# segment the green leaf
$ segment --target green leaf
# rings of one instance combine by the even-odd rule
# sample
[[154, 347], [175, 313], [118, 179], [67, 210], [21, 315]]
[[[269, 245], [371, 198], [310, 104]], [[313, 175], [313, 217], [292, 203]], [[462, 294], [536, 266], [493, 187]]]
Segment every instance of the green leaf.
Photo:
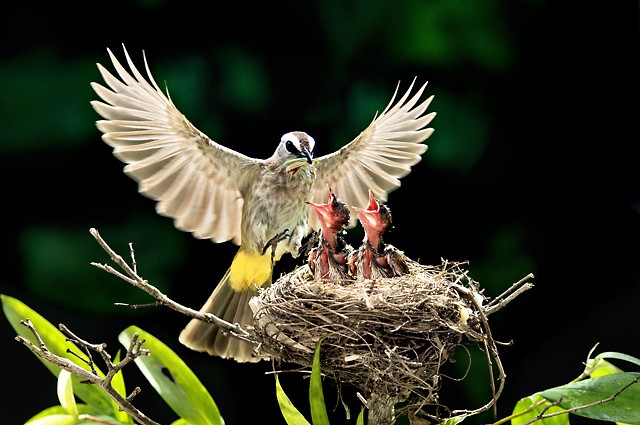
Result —
[[313, 425], [329, 425], [329, 421], [323, 394], [320, 358], [320, 350], [322, 339], [319, 340], [317, 344], [315, 352], [309, 389], [309, 396], [311, 416]]
[[[607, 399], [638, 378], [639, 373], [622, 372], [574, 382], [540, 392], [539, 395], [552, 402], [559, 402], [559, 406], [565, 409], [575, 408]], [[640, 383], [636, 382], [617, 395], [615, 399], [587, 408], [576, 410], [575, 414], [589, 418], [598, 420], [629, 423], [633, 424], [640, 423]]]
[[623, 360], [635, 364], [636, 366], [640, 366], [640, 359], [623, 353], [615, 352], [605, 352], [596, 356], [595, 359], [612, 359]]
[[60, 415], [65, 415], [69, 416], [65, 408], [59, 405], [57, 406], [50, 407], [44, 410], [33, 416], [25, 422], [25, 425], [30, 425], [43, 418], [47, 416]]
[[[111, 383], [112, 387], [122, 396], [126, 398], [127, 396], [123, 373], [121, 368], [114, 376]], [[123, 423], [132, 425], [134, 424], [133, 420], [129, 414], [123, 411], [116, 409], [115, 413], [118, 420]], [[121, 358], [121, 353], [122, 352], [118, 351], [114, 359], [114, 363], [120, 362]]]
[[60, 403], [68, 413], [75, 418], [79, 417], [78, 416], [78, 410], [75, 399], [73, 391], [72, 379], [71, 378], [72, 376], [70, 372], [66, 370], [61, 370], [58, 376], [57, 392]]
[[25, 425], [73, 425], [77, 424], [77, 418], [71, 415], [67, 414], [51, 414], [32, 421], [27, 422]]
[[[534, 395], [520, 399], [514, 408], [512, 414], [511, 425], [522, 425], [532, 420], [543, 413], [547, 414], [560, 412], [564, 410], [556, 406], [549, 407], [549, 402], [538, 395]], [[537, 424], [542, 425], [569, 425], [569, 414], [563, 414], [543, 419], [534, 422]]]
[[587, 367], [588, 373], [591, 378], [594, 378], [611, 374], [624, 372], [611, 363], [601, 358], [599, 359], [589, 359], [587, 362]]
[[[87, 358], [76, 345], [67, 341], [65, 336], [54, 326], [39, 314], [20, 301], [12, 297], [1, 294], [0, 298], [5, 316], [17, 334], [37, 345], [35, 337], [30, 330], [19, 323], [28, 317], [49, 350], [58, 356], [66, 358], [83, 368], [89, 370], [87, 363], [81, 359]], [[72, 377], [74, 392], [79, 398], [99, 411], [108, 415], [117, 411], [117, 407], [107, 394], [94, 385], [81, 384], [77, 376]], [[36, 356], [57, 378], [61, 369], [47, 362]], [[66, 349], [72, 350], [77, 356], [67, 354]], [[105, 376], [100, 370], [96, 368], [99, 376]]]
[[281, 412], [285, 420], [288, 425], [310, 425], [310, 424], [292, 403], [282, 388], [279, 381], [277, 374], [275, 375], [276, 391], [276, 395]]
[[119, 341], [128, 348], [133, 337], [137, 333], [141, 339], [145, 340], [143, 347], [150, 351], [151, 355], [139, 357], [134, 361], [146, 378], [161, 397], [178, 415], [193, 425], [224, 425], [224, 421], [221, 416], [217, 407], [211, 396], [196, 376], [180, 358], [168, 347], [152, 335], [135, 326], [130, 326], [119, 334]]
[[63, 406], [54, 406], [46, 409], [35, 415], [26, 422], [25, 425], [31, 425], [38, 424], [40, 425], [47, 424], [47, 417], [53, 416], [61, 420], [60, 416], [67, 416], [73, 419], [73, 425], [96, 425], [96, 420], [87, 418], [96, 418], [102, 421], [100, 423], [104, 424], [123, 425], [129, 422], [122, 422], [110, 416], [102, 414], [91, 406], [84, 404], [77, 404], [78, 411], [79, 415], [78, 418], [73, 418], [70, 414], [69, 416]]

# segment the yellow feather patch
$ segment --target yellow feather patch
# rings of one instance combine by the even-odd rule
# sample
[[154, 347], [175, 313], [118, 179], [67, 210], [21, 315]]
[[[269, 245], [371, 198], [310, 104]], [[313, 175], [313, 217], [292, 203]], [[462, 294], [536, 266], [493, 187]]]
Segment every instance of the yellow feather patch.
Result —
[[234, 291], [239, 292], [253, 288], [254, 286], [261, 286], [271, 278], [272, 270], [271, 254], [269, 252], [264, 255], [239, 250], [232, 263], [229, 274], [229, 284]]

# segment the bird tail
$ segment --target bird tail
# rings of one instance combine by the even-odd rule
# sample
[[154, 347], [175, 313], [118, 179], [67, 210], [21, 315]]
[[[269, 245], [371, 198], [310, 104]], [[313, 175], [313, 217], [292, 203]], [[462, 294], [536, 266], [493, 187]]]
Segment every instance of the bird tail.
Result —
[[[200, 311], [204, 313], [210, 313], [230, 323], [237, 324], [244, 328], [253, 324], [253, 313], [249, 305], [250, 299], [257, 294], [257, 287], [266, 287], [271, 284], [273, 266], [269, 254], [265, 255], [249, 254], [241, 249], [236, 255], [232, 264], [210, 296]], [[225, 358], [232, 358], [239, 362], [256, 362], [266, 358], [254, 354], [254, 346], [230, 335], [216, 324], [193, 318], [182, 331], [179, 336], [179, 341], [190, 349]], [[265, 263], [265, 257], [269, 262]]]

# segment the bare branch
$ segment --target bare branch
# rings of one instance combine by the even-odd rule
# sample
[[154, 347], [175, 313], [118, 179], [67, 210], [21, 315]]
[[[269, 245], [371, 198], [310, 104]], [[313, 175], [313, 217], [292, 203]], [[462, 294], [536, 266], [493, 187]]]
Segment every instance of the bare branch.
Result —
[[[473, 410], [453, 410], [452, 415], [474, 415], [492, 408], [494, 412], [494, 418], [497, 414], [497, 408], [496, 404], [505, 386], [506, 374], [499, 356], [495, 340], [493, 338], [491, 330], [488, 321], [488, 315], [487, 310], [482, 307], [481, 302], [470, 289], [456, 283], [451, 285], [461, 293], [466, 295], [469, 301], [473, 303], [478, 312], [478, 316], [482, 324], [482, 331], [486, 334], [482, 340], [484, 347], [490, 375], [490, 383], [493, 396], [491, 400], [481, 407]], [[498, 379], [499, 385], [497, 389], [495, 387], [495, 378], [492, 365], [493, 365], [492, 358], [495, 363], [498, 370]], [[514, 297], [520, 293], [516, 291], [513, 295]], [[509, 301], [510, 299], [504, 301], [505, 306]]]
[[[43, 360], [69, 372], [86, 382], [97, 386], [103, 391], [119, 406], [121, 410], [127, 413], [141, 424], [146, 425], [160, 425], [146, 416], [132, 404], [132, 395], [124, 399], [111, 384], [113, 376], [126, 365], [141, 355], [149, 355], [149, 351], [140, 348], [144, 341], [134, 344], [133, 340], [137, 341], [137, 335], [133, 338], [132, 343], [122, 361], [116, 364], [111, 363], [111, 356], [105, 352], [106, 344], [90, 344], [74, 336], [72, 341], [88, 354], [92, 351], [98, 352], [105, 361], [108, 371], [104, 378], [100, 377], [93, 365], [93, 361], [89, 354], [89, 361], [84, 360], [92, 369], [87, 370], [67, 358], [58, 356], [48, 349], [37, 331], [29, 319], [21, 320], [21, 324], [28, 328], [34, 336], [38, 344], [34, 344], [23, 336], [16, 336], [16, 340], [24, 345]], [[62, 330], [72, 335], [64, 325], [59, 325]], [[83, 358], [70, 350], [66, 351], [80, 359]], [[137, 389], [133, 396], [141, 390]]]
[[535, 285], [525, 282], [529, 279], [534, 277], [533, 273], [528, 275], [512, 285], [511, 287], [490, 302], [488, 304], [485, 308], [485, 312], [487, 316], [492, 314], [496, 312], [501, 309], [509, 303], [514, 299], [525, 291], [531, 289]]
[[[91, 228], [90, 232], [97, 242], [123, 272], [121, 272], [106, 264], [92, 262], [91, 264], [96, 267], [116, 276], [131, 285], [144, 291], [156, 299], [155, 303], [144, 305], [163, 305], [189, 317], [195, 318], [206, 322], [213, 323], [220, 327], [229, 331], [230, 335], [257, 346], [260, 343], [251, 338], [251, 334], [237, 324], [233, 324], [222, 319], [210, 313], [203, 313], [193, 309], [184, 306], [172, 300], [147, 281], [138, 274], [133, 245], [129, 244], [132, 266], [129, 266], [125, 260], [110, 247], [95, 228]], [[129, 306], [132, 308], [140, 308], [141, 306]], [[116, 305], [128, 305], [120, 303]]]

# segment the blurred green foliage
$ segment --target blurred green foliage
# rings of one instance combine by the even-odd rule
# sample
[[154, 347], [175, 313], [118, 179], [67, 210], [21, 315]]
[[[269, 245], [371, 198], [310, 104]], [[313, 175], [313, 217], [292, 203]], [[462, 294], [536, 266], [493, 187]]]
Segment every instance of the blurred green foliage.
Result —
[[74, 146], [87, 142], [93, 129], [94, 113], [86, 106], [90, 95], [90, 87], [79, 82], [92, 80], [95, 74], [95, 64], [86, 58], [75, 58], [71, 60], [65, 60], [52, 50], [37, 49], [32, 51], [26, 51], [19, 56], [0, 62], [0, 123], [2, 130], [0, 137], [0, 153], [25, 152]]
[[[142, 304], [152, 302], [151, 297], [138, 289], [92, 267], [91, 261], [111, 265], [112, 261], [89, 234], [88, 230], [50, 225], [52, 226], [29, 226], [21, 236], [20, 243], [26, 269], [24, 284], [33, 294], [61, 305], [70, 310], [80, 309], [92, 314], [105, 314], [114, 313], [113, 303], [126, 301], [131, 304]], [[136, 215], [117, 226], [109, 226], [99, 229], [108, 236], [113, 248], [130, 263], [129, 244], [144, 258], [139, 270], [140, 275], [149, 280], [161, 291], [168, 294], [172, 292], [172, 287], [175, 283], [171, 281], [172, 271], [185, 261], [186, 248], [183, 241], [168, 221], [157, 218], [149, 220]], [[120, 309], [119, 313], [128, 310]]]

